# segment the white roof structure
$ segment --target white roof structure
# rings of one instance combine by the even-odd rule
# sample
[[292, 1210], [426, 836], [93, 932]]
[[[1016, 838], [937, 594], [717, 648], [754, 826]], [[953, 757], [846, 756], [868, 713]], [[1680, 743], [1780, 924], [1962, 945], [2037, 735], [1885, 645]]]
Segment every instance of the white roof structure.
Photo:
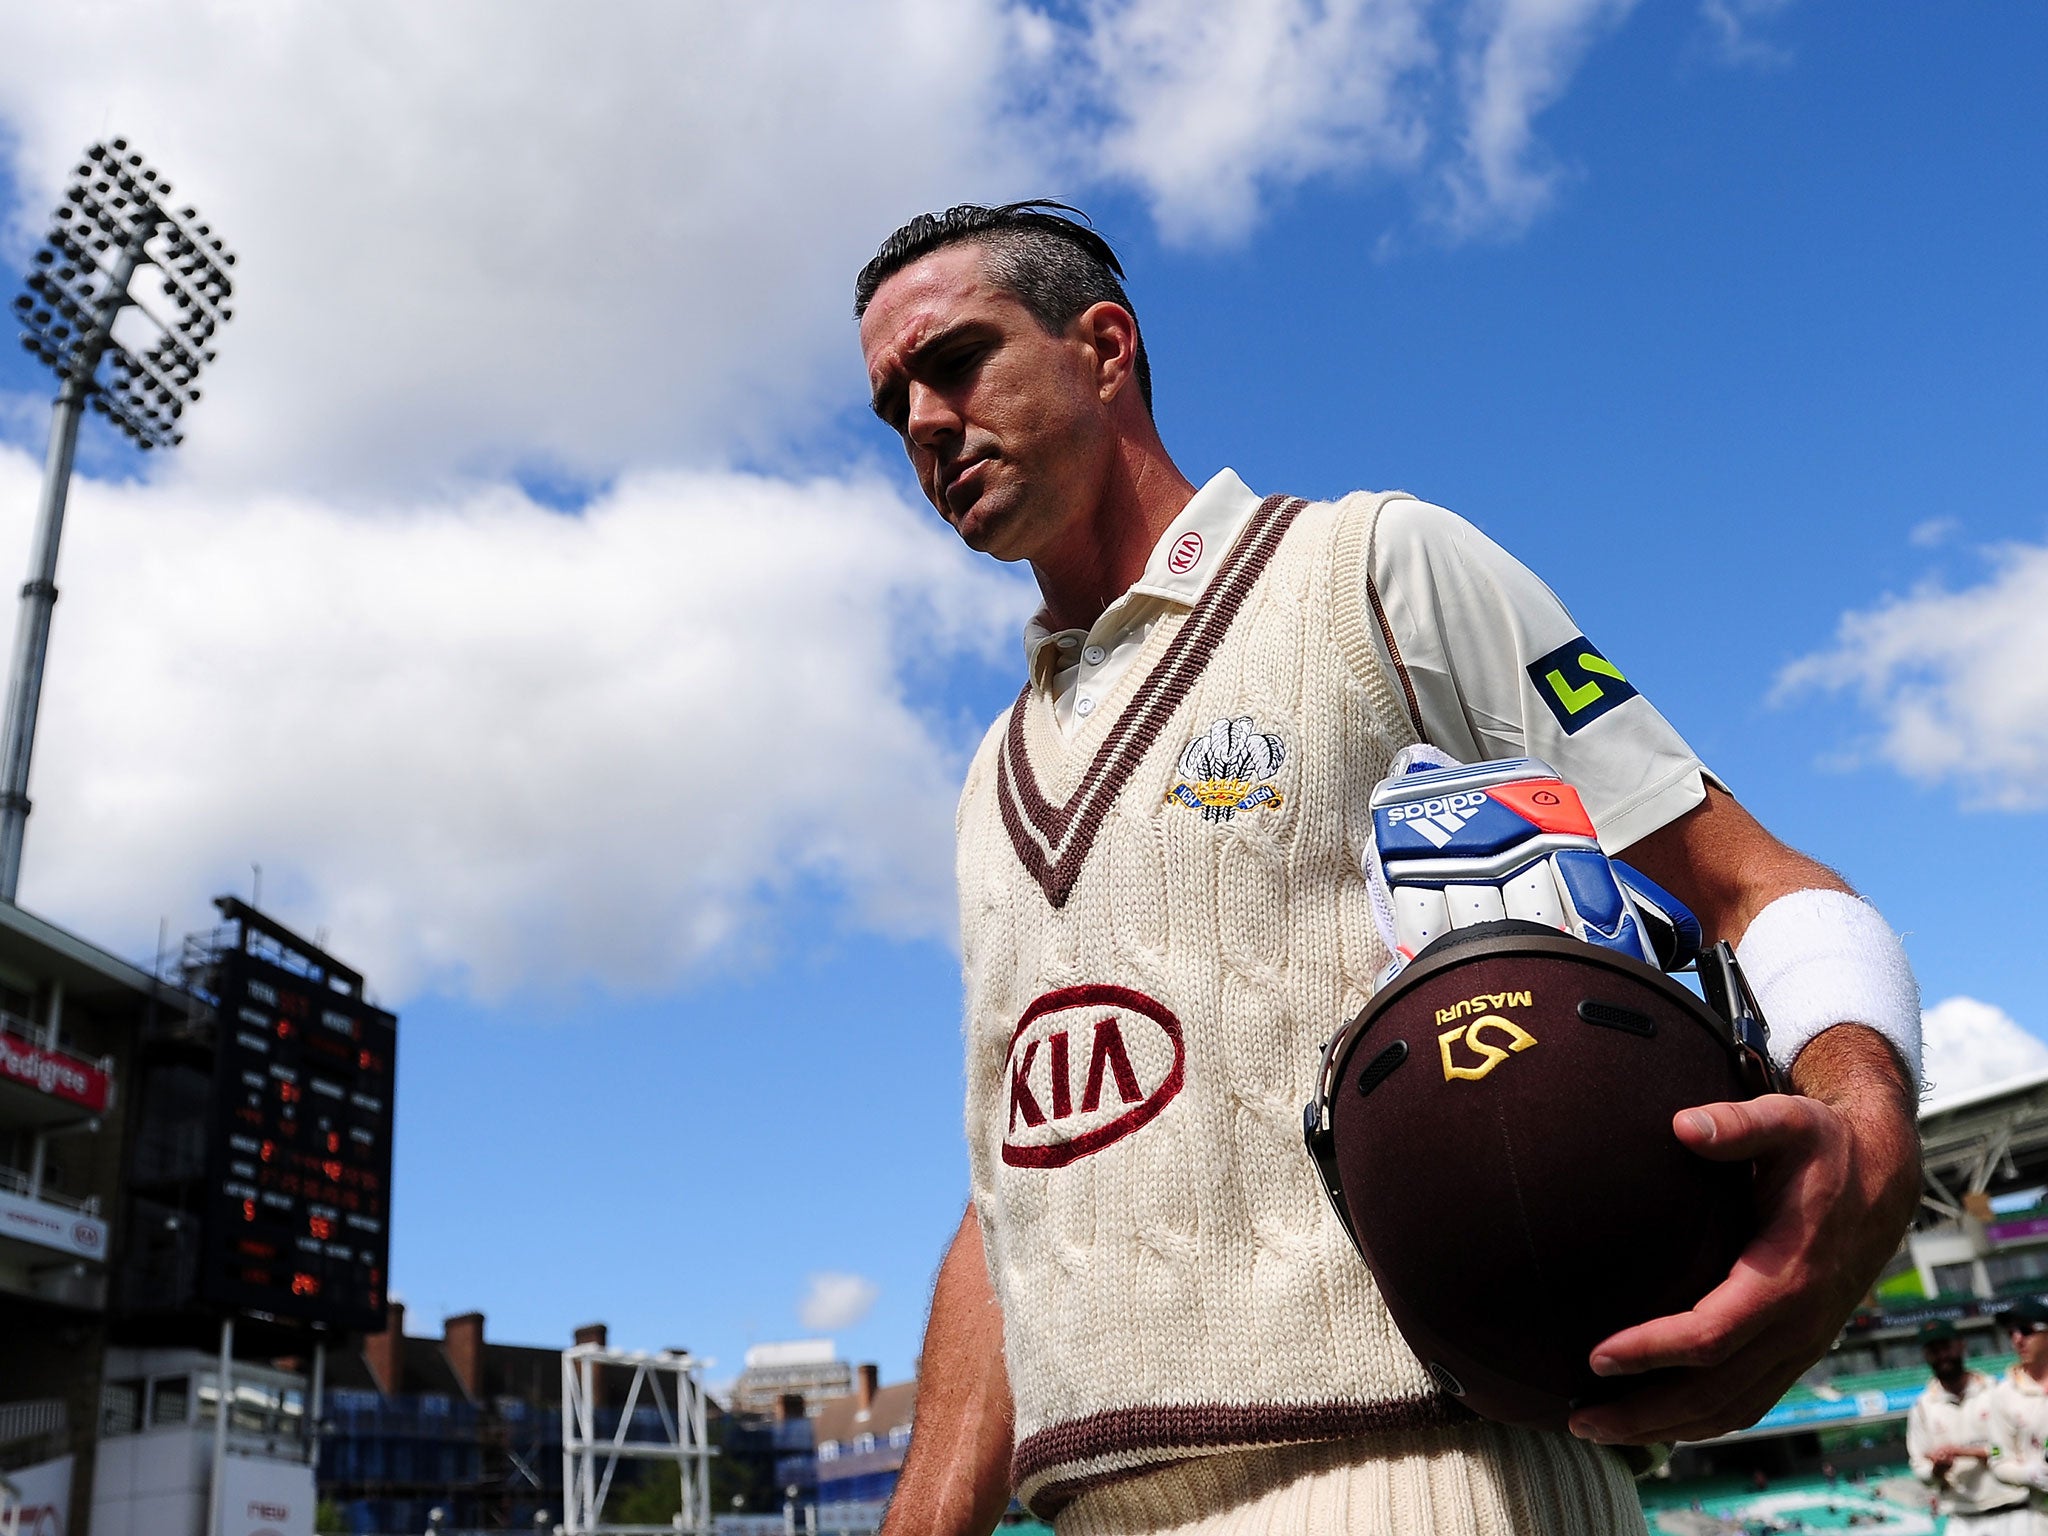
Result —
[[829, 1338], [797, 1341], [765, 1343], [749, 1346], [745, 1352], [744, 1365], [747, 1370], [830, 1364], [837, 1360], [836, 1343]]

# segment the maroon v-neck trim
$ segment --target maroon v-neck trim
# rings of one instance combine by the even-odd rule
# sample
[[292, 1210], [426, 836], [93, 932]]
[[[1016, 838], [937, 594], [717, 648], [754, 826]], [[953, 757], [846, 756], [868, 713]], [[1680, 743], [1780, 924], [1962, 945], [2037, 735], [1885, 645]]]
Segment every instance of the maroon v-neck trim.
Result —
[[1062, 805], [1054, 805], [1042, 790], [1029, 759], [1023, 716], [1032, 701], [1028, 683], [1013, 706], [997, 765], [997, 794], [1002, 821], [1017, 855], [1055, 908], [1063, 908], [1102, 824], [1120, 792], [1206, 666], [1305, 500], [1277, 495], [1264, 500], [1168, 648], [1109, 731], [1072, 796]]

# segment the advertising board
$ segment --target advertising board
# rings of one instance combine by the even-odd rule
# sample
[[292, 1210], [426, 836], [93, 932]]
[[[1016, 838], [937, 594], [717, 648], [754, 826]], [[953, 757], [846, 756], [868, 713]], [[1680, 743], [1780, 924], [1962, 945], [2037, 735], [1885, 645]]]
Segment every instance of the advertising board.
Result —
[[224, 1462], [219, 1528], [214, 1536], [313, 1536], [316, 1493], [312, 1470], [305, 1464], [231, 1455]]
[[[18, 1531], [19, 1536], [68, 1536], [68, 1516], [74, 1459], [68, 1455], [5, 1474], [12, 1495], [0, 1492], [0, 1530]], [[9, 1517], [16, 1523], [11, 1528], [5, 1524]], [[10, 1498], [14, 1508], [7, 1509]]]

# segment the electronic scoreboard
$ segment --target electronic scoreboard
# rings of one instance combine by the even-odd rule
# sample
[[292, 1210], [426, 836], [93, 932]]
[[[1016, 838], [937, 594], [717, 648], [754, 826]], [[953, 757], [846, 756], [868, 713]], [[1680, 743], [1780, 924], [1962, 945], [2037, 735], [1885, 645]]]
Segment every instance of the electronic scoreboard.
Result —
[[208, 1191], [199, 1291], [206, 1302], [354, 1331], [381, 1331], [385, 1322], [397, 1019], [365, 1001], [361, 976], [233, 897], [216, 900], [228, 923], [216, 938], [205, 976], [219, 1022], [208, 1158]]

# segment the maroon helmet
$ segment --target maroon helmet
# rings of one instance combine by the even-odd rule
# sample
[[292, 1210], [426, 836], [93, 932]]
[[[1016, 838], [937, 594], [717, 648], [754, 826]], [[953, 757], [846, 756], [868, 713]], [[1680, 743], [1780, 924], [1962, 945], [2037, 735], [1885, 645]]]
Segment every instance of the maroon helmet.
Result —
[[1427, 947], [1326, 1047], [1317, 1099], [1306, 1112], [1309, 1147], [1337, 1216], [1370, 1268], [1397, 1327], [1444, 1391], [1487, 1419], [1561, 1429], [1574, 1406], [1646, 1381], [1604, 1382], [1587, 1365], [1594, 1344], [1633, 1323], [1686, 1310], [1723, 1280], [1754, 1230], [1751, 1164], [1706, 1161], [1677, 1141], [1671, 1122], [1680, 1109], [1773, 1091], [1777, 1080], [1761, 1050], [1762, 1024], [1725, 944], [1701, 958], [1702, 981], [1722, 1016], [1662, 971], [1539, 925], [1506, 920], [1454, 931]]

